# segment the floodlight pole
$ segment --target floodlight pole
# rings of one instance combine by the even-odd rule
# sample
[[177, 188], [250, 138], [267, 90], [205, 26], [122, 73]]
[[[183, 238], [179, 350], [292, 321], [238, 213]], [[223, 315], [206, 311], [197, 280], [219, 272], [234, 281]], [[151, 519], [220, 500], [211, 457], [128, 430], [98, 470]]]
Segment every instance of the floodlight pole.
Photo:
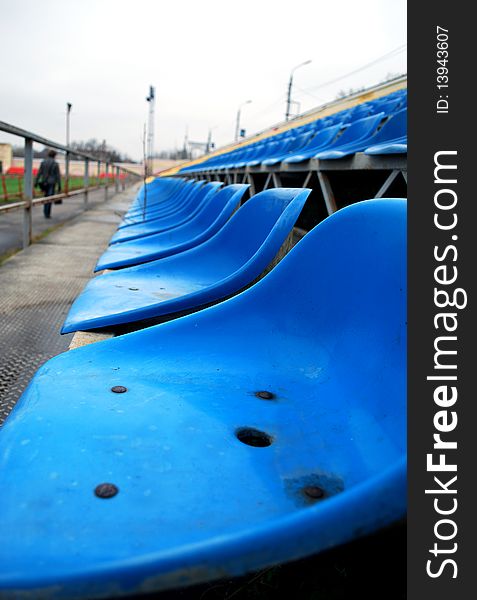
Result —
[[146, 163], [148, 163], [146, 170], [148, 175], [152, 175], [153, 169], [154, 140], [154, 122], [155, 100], [155, 87], [150, 86], [149, 90], [149, 94], [146, 99], [149, 104], [148, 128], [147, 135], [147, 154]]
[[301, 63], [293, 68], [290, 74], [287, 96], [287, 103], [286, 107], [285, 120], [288, 121], [291, 115], [290, 111], [291, 107], [291, 100], [293, 80], [293, 76], [295, 71], [299, 68], [308, 64], [309, 64], [313, 61], [309, 60]]
[[205, 152], [207, 155], [210, 151], [212, 142], [212, 131], [213, 130], [209, 129], [208, 134], [206, 146]]
[[243, 106], [252, 102], [251, 100], [247, 100], [240, 105], [237, 112], [236, 122], [235, 135], [235, 141], [238, 141], [239, 137], [240, 129], [240, 124], [241, 110]]

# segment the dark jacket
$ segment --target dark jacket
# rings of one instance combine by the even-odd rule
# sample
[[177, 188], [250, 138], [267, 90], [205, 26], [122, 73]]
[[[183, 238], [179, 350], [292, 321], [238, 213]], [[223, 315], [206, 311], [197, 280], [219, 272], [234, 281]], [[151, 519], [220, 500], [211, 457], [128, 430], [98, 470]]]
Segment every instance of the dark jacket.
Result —
[[62, 189], [61, 188], [61, 179], [60, 172], [58, 164], [53, 158], [49, 157], [42, 161], [37, 175], [35, 181], [35, 186], [39, 185], [42, 189], [47, 187], [54, 186], [58, 185], [58, 190]]

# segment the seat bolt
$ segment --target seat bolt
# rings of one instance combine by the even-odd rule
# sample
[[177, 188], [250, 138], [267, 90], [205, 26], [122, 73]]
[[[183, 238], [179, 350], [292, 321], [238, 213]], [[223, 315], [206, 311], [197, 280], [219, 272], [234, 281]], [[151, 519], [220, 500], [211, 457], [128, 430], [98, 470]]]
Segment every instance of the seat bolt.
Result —
[[325, 494], [323, 489], [317, 486], [307, 486], [303, 488], [303, 493], [308, 497], [312, 499], [319, 499], [323, 498]]
[[117, 486], [111, 483], [102, 483], [95, 487], [94, 493], [97, 497], [105, 499], [113, 497], [120, 491]]
[[258, 398], [266, 400], [270, 400], [275, 398], [275, 394], [269, 391], [259, 391], [254, 394], [258, 397]]
[[127, 388], [123, 386], [117, 385], [118, 386], [113, 386], [111, 389], [112, 392], [117, 393], [123, 393], [127, 392]]

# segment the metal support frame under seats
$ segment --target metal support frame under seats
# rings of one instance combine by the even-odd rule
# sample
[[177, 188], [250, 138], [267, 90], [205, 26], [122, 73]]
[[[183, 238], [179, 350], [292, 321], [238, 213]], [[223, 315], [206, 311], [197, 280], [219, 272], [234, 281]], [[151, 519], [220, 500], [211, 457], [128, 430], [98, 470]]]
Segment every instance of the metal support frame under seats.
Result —
[[322, 171], [317, 171], [317, 173], [321, 189], [325, 202], [328, 213], [330, 215], [337, 211], [337, 207], [336, 202], [331, 186], [328, 176]]

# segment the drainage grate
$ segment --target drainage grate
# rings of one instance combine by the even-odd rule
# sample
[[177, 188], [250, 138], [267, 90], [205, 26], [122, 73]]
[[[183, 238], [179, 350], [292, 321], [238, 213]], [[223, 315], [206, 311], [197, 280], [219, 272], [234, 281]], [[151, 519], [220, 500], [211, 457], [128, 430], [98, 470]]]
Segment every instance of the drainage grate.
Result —
[[0, 282], [2, 292], [0, 296], [0, 423], [2, 423], [40, 365], [53, 356], [67, 350], [72, 335], [60, 336], [60, 328], [71, 303], [84, 286], [84, 280], [77, 277], [77, 266], [70, 280], [62, 276], [54, 278], [38, 277], [25, 273], [25, 263], [29, 263], [27, 257], [17, 255], [14, 266], [6, 262], [1, 269]]
[[76, 218], [38, 243], [11, 258], [0, 267], [0, 425], [3, 423], [40, 365], [55, 355], [67, 350], [73, 334], [60, 336], [60, 329], [71, 304], [92, 275], [92, 270], [97, 258], [103, 250], [117, 226], [118, 217], [113, 218], [113, 205], [110, 209], [106, 203]]

